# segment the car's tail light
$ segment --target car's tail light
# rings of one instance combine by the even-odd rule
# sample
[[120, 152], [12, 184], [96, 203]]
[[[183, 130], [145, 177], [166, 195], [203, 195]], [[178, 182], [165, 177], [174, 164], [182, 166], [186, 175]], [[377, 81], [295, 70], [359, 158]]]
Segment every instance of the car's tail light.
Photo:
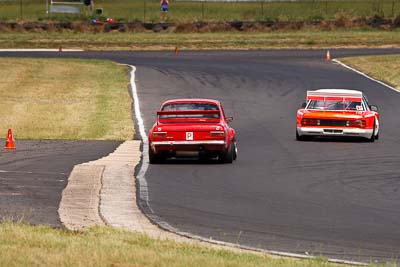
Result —
[[166, 137], [167, 136], [167, 132], [153, 132], [153, 136], [156, 137]]
[[320, 126], [320, 120], [316, 119], [311, 119], [303, 118], [301, 121], [301, 125], [304, 126]]
[[349, 121], [346, 121], [346, 126], [350, 127], [365, 128], [366, 126], [366, 121], [364, 120], [353, 120]]
[[225, 132], [223, 131], [211, 131], [210, 134], [211, 137], [223, 137], [225, 136]]

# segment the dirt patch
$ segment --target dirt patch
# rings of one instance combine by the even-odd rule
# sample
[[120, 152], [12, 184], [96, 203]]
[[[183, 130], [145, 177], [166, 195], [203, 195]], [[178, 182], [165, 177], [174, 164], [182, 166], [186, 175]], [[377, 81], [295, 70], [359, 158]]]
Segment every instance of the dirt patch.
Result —
[[295, 31], [304, 30], [324, 30], [347, 29], [371, 29], [392, 30], [400, 28], [400, 16], [392, 19], [381, 17], [376, 15], [372, 17], [351, 17], [345, 14], [337, 14], [334, 20], [323, 20], [313, 19], [302, 21], [283, 21], [279, 20], [257, 21], [207, 22], [177, 23], [159, 23], [123, 22], [109, 23], [101, 21], [95, 23], [84, 21], [46, 21], [48, 22], [28, 21], [12, 22], [6, 21], [0, 22], [0, 33], [23, 32], [66, 32], [89, 33], [114, 32], [125, 32], [129, 33], [142, 32], [164, 32], [187, 33], [224, 32], [236, 31], [245, 32]]

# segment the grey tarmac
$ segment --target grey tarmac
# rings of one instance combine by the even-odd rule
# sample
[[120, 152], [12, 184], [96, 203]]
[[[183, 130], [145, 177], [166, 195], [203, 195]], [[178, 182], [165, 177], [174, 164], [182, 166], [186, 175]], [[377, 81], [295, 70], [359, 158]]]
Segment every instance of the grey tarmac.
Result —
[[[78, 141], [56, 140], [22, 140], [18, 139], [18, 133], [14, 131], [16, 150], [10, 150], [0, 149], [0, 220], [22, 220], [34, 224], [45, 224], [57, 227], [61, 227], [58, 211], [61, 198], [61, 194], [67, 183], [67, 180], [74, 166], [80, 163], [96, 159], [107, 155], [115, 149], [121, 142], [113, 141]], [[5, 144], [5, 139], [0, 139], [0, 144]]]

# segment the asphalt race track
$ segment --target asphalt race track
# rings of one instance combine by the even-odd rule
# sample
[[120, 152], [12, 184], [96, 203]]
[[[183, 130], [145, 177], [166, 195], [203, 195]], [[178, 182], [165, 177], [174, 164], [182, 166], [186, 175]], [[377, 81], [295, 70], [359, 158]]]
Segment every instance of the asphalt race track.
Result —
[[[174, 98], [202, 97], [220, 99], [228, 116], [235, 117], [232, 126], [236, 129], [239, 149], [238, 160], [232, 164], [201, 163], [189, 160], [171, 161], [165, 164], [151, 165], [146, 174], [148, 186], [150, 208], [143, 202], [142, 207], [146, 212], [180, 231], [220, 240], [258, 248], [303, 254], [324, 255], [333, 258], [360, 261], [398, 261], [400, 254], [400, 174], [398, 170], [400, 145], [400, 94], [332, 62], [325, 62], [325, 51], [315, 50], [303, 51], [287, 50], [275, 51], [228, 51], [182, 52], [178, 57], [172, 52], [102, 52], [62, 53], [1, 53], [0, 56], [73, 57], [108, 59], [137, 66], [136, 81], [146, 131], [155, 120], [155, 112], [163, 101]], [[381, 117], [380, 140], [370, 143], [354, 140], [318, 140], [303, 142], [295, 141], [295, 121], [296, 111], [305, 98], [306, 90], [319, 88], [343, 88], [360, 89], [366, 93], [371, 104], [379, 105]], [[368, 54], [399, 53], [400, 50], [331, 50], [332, 58]]]
[[[0, 154], [0, 220], [12, 220], [16, 221], [21, 220], [35, 224], [45, 224], [57, 227], [61, 226], [58, 213], [58, 209], [61, 198], [61, 194], [67, 183], [68, 176], [74, 165], [103, 157], [112, 152], [121, 143], [114, 141], [71, 141], [49, 140], [21, 140], [17, 139], [18, 133], [14, 133], [16, 146], [16, 150], [5, 150], [1, 147]], [[1, 145], [5, 144], [5, 139], [0, 139]]]

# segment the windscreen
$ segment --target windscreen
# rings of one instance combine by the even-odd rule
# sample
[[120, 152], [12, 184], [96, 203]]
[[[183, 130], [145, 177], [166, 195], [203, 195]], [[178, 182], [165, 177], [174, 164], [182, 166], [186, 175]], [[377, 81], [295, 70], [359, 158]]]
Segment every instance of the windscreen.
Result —
[[364, 111], [364, 108], [361, 102], [357, 101], [339, 100], [310, 100], [309, 105], [308, 103], [307, 109], [328, 110], [336, 110], [341, 111], [345, 110], [358, 111]]
[[[174, 103], [172, 104], [167, 104], [162, 107], [162, 111], [194, 111], [192, 110], [201, 111], [210, 111], [212, 110], [217, 111], [219, 110], [217, 105], [208, 103]], [[180, 114], [176, 114], [160, 115], [160, 119], [179, 118], [209, 118], [216, 119], [220, 118], [220, 114], [219, 113], [213, 114], [186, 114], [182, 113]]]

